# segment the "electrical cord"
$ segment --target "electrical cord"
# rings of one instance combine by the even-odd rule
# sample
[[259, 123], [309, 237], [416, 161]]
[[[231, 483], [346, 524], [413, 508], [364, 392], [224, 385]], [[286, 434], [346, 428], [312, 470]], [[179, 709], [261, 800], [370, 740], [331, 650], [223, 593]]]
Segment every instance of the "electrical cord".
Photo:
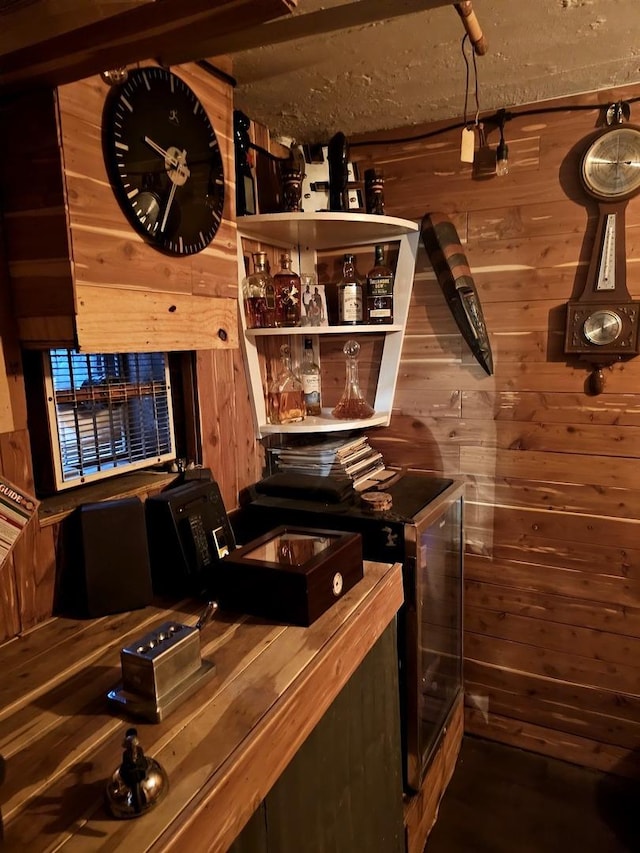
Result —
[[[584, 105], [562, 106], [529, 109], [516, 112], [509, 112], [505, 110], [499, 110], [494, 114], [484, 119], [484, 121], [499, 126], [504, 122], [524, 116], [541, 115], [558, 112], [584, 111], [597, 109], [601, 109], [606, 105], [600, 104]], [[393, 139], [379, 139], [367, 141], [350, 141], [350, 148], [384, 145], [405, 144], [411, 142], [425, 140], [444, 133], [467, 127], [467, 120], [416, 135]], [[623, 104], [630, 104], [640, 101], [640, 96], [626, 100]]]

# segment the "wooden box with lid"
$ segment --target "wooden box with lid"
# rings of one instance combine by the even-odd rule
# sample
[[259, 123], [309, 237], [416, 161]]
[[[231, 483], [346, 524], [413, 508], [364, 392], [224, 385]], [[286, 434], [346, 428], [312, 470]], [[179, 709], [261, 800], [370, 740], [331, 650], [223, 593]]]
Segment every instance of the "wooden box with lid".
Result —
[[362, 543], [360, 534], [331, 530], [281, 526], [233, 551], [220, 562], [217, 594], [220, 608], [239, 611], [291, 624], [309, 626], [363, 577]]

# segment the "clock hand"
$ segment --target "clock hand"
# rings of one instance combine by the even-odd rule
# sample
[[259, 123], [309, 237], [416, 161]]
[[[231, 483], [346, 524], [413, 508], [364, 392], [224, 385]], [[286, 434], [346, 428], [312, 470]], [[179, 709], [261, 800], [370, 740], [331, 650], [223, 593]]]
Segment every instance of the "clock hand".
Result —
[[160, 232], [164, 232], [170, 210], [174, 198], [177, 185], [176, 183], [172, 183], [171, 189], [168, 197], [162, 221], [160, 227]]
[[160, 232], [164, 232], [177, 187], [184, 185], [188, 176], [183, 170], [187, 172], [186, 161], [187, 152], [184, 150], [178, 154], [176, 160], [176, 167], [175, 171], [169, 172], [169, 177], [172, 183], [171, 189], [167, 200], [163, 217], [160, 227]]
[[156, 153], [165, 158], [165, 164], [167, 167], [171, 166], [180, 172], [181, 176], [186, 180], [190, 175], [190, 171], [186, 164], [186, 151], [180, 152], [176, 148], [172, 146], [167, 150], [162, 148], [149, 137], [145, 135], [144, 140]]

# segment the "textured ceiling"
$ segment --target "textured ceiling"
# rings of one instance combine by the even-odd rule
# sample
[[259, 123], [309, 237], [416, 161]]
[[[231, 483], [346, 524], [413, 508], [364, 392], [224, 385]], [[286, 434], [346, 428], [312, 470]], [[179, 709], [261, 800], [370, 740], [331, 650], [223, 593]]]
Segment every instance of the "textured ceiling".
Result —
[[[236, 105], [253, 119], [268, 126], [274, 136], [290, 137], [299, 142], [322, 142], [339, 130], [348, 135], [444, 119], [462, 120], [464, 110], [466, 70], [461, 44], [465, 29], [453, 5], [441, 6], [395, 18], [235, 53], [234, 74], [237, 80]], [[476, 57], [480, 111], [492, 111], [549, 98], [640, 82], [640, 8], [638, 0], [474, 0], [473, 9], [488, 45], [487, 54]], [[299, 0], [298, 14], [339, 6], [350, 0]], [[475, 116], [472, 50], [467, 46], [470, 69], [469, 117]]]

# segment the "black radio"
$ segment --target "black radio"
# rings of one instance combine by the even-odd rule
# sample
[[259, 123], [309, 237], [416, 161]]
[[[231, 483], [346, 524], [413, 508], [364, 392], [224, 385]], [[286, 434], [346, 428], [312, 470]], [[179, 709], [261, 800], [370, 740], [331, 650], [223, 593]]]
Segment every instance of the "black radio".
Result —
[[158, 594], [208, 596], [215, 592], [216, 568], [218, 561], [235, 549], [235, 538], [224, 505], [218, 485], [215, 481], [203, 482], [189, 482], [148, 498], [145, 505], [149, 551], [154, 592]]

